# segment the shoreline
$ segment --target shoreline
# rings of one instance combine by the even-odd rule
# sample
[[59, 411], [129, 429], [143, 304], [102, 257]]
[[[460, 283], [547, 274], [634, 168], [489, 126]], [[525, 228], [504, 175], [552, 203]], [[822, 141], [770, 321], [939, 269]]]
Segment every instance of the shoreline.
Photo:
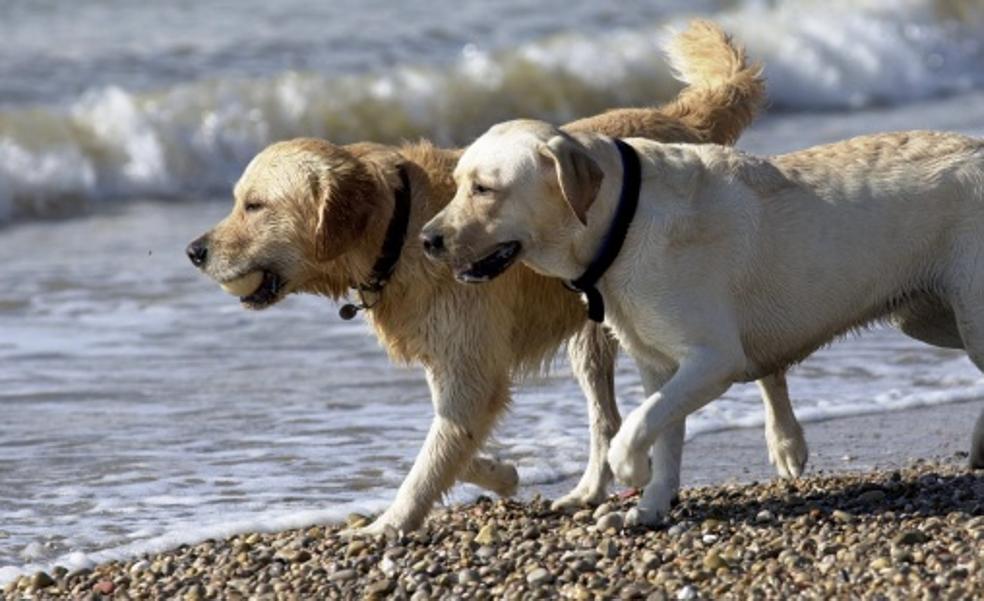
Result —
[[568, 515], [551, 512], [546, 498], [564, 491], [569, 482], [525, 488], [522, 501], [480, 499], [475, 503], [436, 508], [420, 532], [351, 541], [339, 536], [340, 525], [315, 526], [272, 533], [246, 533], [74, 571], [59, 569], [22, 576], [4, 586], [5, 598], [118, 598], [121, 592], [134, 599], [291, 598], [364, 596], [424, 599], [456, 595], [475, 598], [507, 596], [590, 598], [595, 595], [629, 598], [682, 599], [754, 594], [815, 596], [881, 594], [972, 597], [984, 594], [984, 471], [969, 471], [965, 453], [981, 401], [975, 401], [805, 423], [804, 430], [812, 451], [806, 475], [796, 482], [776, 481], [768, 461], [761, 427], [702, 434], [687, 443], [684, 459], [684, 490], [666, 525], [653, 530], [613, 528], [634, 500], [618, 494], [599, 512], [587, 510]]
[[548, 501], [539, 496], [528, 502], [482, 498], [475, 503], [436, 510], [419, 532], [352, 539], [339, 535], [341, 526], [318, 526], [275, 533], [244, 534], [69, 573], [57, 570], [23, 577], [5, 587], [6, 598], [254, 599], [360, 598], [434, 599], [441, 598], [600, 598], [649, 599], [833, 597], [872, 598], [975, 598], [984, 594], [984, 474], [954, 461], [919, 461], [901, 469], [814, 476], [798, 480], [685, 488], [667, 523], [655, 529], [621, 529], [622, 518], [635, 499], [618, 495], [598, 509], [567, 514], [550, 511]]

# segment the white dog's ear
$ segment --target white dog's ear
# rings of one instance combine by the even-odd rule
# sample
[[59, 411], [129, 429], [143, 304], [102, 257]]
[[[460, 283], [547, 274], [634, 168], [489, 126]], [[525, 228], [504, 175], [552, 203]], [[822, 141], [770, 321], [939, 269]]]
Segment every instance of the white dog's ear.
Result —
[[594, 159], [590, 157], [585, 148], [568, 136], [557, 135], [540, 148], [541, 154], [553, 161], [562, 195], [581, 223], [586, 225], [586, 214], [598, 194], [603, 177], [603, 172]]

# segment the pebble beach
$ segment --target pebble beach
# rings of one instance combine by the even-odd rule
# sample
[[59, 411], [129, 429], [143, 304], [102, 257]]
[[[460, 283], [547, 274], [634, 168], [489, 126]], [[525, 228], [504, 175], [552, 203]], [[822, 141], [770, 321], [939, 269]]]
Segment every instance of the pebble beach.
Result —
[[[700, 15], [721, 24], [765, 67], [769, 104], [738, 144], [746, 152], [770, 155], [877, 131], [936, 128], [984, 138], [984, 4], [979, 0], [675, 0], [602, 3], [579, 0], [499, 0], [492, 28], [488, 3], [474, 0], [402, 2], [259, 0], [141, 3], [107, 0], [99, 2], [0, 2], [0, 386], [0, 599], [102, 599], [865, 598], [984, 599], [984, 472], [969, 472], [964, 452], [984, 403], [984, 376], [960, 351], [934, 348], [880, 327], [823, 348], [790, 373], [790, 390], [811, 451], [805, 479], [778, 483], [763, 440], [761, 397], [754, 384], [736, 386], [688, 419], [681, 502], [657, 529], [624, 528], [632, 494], [616, 494], [603, 507], [564, 514], [550, 511], [550, 501], [573, 488], [587, 459], [588, 418], [582, 392], [562, 357], [544, 377], [516, 383], [511, 410], [483, 452], [517, 466], [522, 484], [515, 500], [488, 499], [476, 486], [455, 486], [420, 531], [359, 540], [342, 534], [385, 508], [413, 463], [434, 414], [423, 370], [394, 366], [362, 319], [343, 321], [325, 299], [295, 295], [268, 312], [247, 312], [188, 264], [185, 245], [227, 215], [234, 183], [255, 153], [274, 141], [311, 135], [339, 143], [427, 139], [444, 146], [464, 145], [496, 121], [527, 115], [562, 123], [616, 106], [646, 106], [672, 99], [680, 88], [662, 54], [667, 34]], [[615, 391], [624, 412], [644, 398], [644, 387], [632, 362], [619, 362]]]
[[[313, 599], [391, 598], [396, 599], [601, 599], [802, 598], [967, 599], [984, 597], [984, 471], [971, 471], [960, 453], [943, 460], [917, 461], [898, 469], [823, 474], [796, 480], [686, 488], [665, 524], [656, 528], [623, 528], [623, 516], [635, 499], [631, 493], [618, 494], [599, 507], [569, 514], [551, 511], [549, 500], [538, 496], [527, 502], [479, 498], [477, 502], [436, 509], [421, 530], [411, 533], [390, 532], [373, 538], [346, 537], [343, 524], [267, 533], [249, 533], [72, 572], [62, 569], [26, 575], [9, 583], [2, 594], [8, 599]], [[352, 514], [347, 526], [366, 524], [369, 516]]]

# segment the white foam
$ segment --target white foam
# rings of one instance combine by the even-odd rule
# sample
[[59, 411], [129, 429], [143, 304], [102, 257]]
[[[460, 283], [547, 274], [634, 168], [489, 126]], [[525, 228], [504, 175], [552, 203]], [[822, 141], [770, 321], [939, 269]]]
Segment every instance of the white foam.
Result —
[[790, 109], [846, 109], [879, 104], [898, 104], [976, 88], [984, 84], [984, 45], [980, 23], [938, 20], [933, 11], [934, 3], [915, 0], [890, 0], [882, 2], [863, 2], [785, 3], [770, 11], [747, 9], [723, 15], [718, 20], [749, 48], [750, 55], [764, 62], [771, 103], [775, 106]]
[[[473, 45], [465, 45], [457, 61], [442, 68], [402, 64], [369, 76], [329, 76], [289, 72], [263, 79], [218, 79], [178, 85], [152, 94], [136, 94], [115, 86], [92, 89], [67, 106], [0, 109], [0, 220], [75, 211], [108, 198], [183, 197], [205, 193], [226, 194], [248, 159], [270, 141], [302, 135], [321, 136], [336, 142], [363, 140], [393, 141], [423, 135], [445, 144], [466, 142], [494, 122], [524, 114], [560, 121], [615, 105], [646, 104], [668, 98], [676, 89], [661, 50], [669, 25], [682, 28], [690, 17], [681, 15], [670, 20], [601, 34], [565, 33], [494, 54]], [[903, 103], [984, 86], [984, 21], [944, 21], [935, 16], [933, 0], [817, 3], [804, 0], [766, 9], [755, 1], [715, 17], [765, 65], [772, 106], [795, 110], [840, 109], [879, 104]]]
[[[289, 512], [267, 511], [244, 518], [203, 525], [195, 521], [168, 525], [167, 532], [108, 549], [87, 553], [79, 551], [72, 551], [45, 563], [29, 563], [19, 566], [0, 566], [0, 586], [23, 574], [27, 574], [40, 570], [50, 571], [54, 566], [63, 566], [70, 571], [85, 568], [112, 561], [122, 561], [146, 554], [158, 553], [184, 545], [193, 545], [209, 539], [221, 539], [248, 532], [273, 532], [341, 522], [351, 512], [370, 514], [382, 511], [391, 499], [378, 498], [338, 505], [330, 509], [313, 509]], [[44, 556], [43, 546], [32, 542], [21, 554], [26, 560], [33, 561]]]

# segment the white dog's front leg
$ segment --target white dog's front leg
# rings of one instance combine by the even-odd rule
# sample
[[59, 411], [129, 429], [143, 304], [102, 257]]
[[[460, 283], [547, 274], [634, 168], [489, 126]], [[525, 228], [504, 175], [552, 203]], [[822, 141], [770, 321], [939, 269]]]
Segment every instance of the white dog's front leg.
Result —
[[651, 450], [652, 469], [650, 481], [646, 486], [636, 507], [627, 512], [626, 525], [656, 525], [668, 514], [673, 500], [679, 492], [680, 484], [680, 472], [685, 434], [685, 419], [675, 423], [659, 434]]
[[568, 344], [572, 369], [586, 398], [590, 425], [590, 447], [588, 463], [579, 482], [571, 492], [555, 501], [552, 506], [554, 510], [598, 504], [604, 500], [612, 475], [606, 459], [610, 441], [617, 431], [621, 421], [614, 393], [614, 370], [618, 347], [617, 341], [600, 325], [589, 323]]
[[808, 458], [808, 449], [802, 429], [792, 410], [784, 371], [781, 371], [758, 380], [758, 384], [761, 390], [766, 414], [766, 437], [770, 461], [775, 467], [781, 478], [797, 478], [802, 474]]
[[714, 349], [700, 348], [690, 353], [681, 361], [676, 372], [658, 392], [652, 394], [624, 420], [623, 425], [612, 441], [608, 456], [610, 465], [616, 478], [624, 484], [639, 488], [644, 486], [650, 481], [649, 449], [663, 432], [727, 390], [736, 374], [743, 369], [743, 358], [735, 359], [741, 355], [723, 353]]
[[388, 525], [398, 531], [410, 531], [419, 527], [435, 503], [455, 482], [462, 473], [480, 465], [473, 463], [473, 456], [486, 439], [497, 417], [508, 401], [508, 373], [495, 374], [490, 370], [481, 374], [467, 371], [468, 362], [460, 361], [450, 373], [427, 372], [436, 414], [423, 446], [411, 470], [400, 487], [392, 505], [371, 524], [360, 532], [368, 534], [381, 534]]

